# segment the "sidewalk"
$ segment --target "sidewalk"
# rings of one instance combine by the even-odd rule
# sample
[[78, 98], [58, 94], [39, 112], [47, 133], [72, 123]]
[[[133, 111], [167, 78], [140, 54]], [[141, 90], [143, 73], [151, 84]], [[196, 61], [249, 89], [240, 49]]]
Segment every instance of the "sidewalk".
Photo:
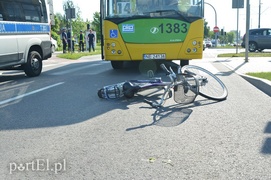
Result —
[[217, 60], [221, 62], [226, 66], [241, 76], [259, 89], [261, 90], [268, 95], [271, 96], [271, 81], [264, 79], [254, 77], [247, 75], [246, 74], [246, 73], [251, 72], [271, 72], [271, 57], [250, 57], [248, 58], [248, 62], [245, 62], [245, 58], [241, 58], [237, 57], [239, 58], [227, 58], [229, 59], [223, 58], [217, 58]]

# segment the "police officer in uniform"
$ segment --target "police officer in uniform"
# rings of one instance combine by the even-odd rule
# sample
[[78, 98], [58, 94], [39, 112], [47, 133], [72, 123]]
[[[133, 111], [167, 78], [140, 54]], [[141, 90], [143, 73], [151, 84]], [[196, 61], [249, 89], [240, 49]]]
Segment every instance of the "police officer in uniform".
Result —
[[83, 32], [82, 34], [82, 30], [81, 29], [79, 36], [78, 35], [79, 43], [79, 50], [83, 52], [84, 52], [84, 40], [85, 38]]
[[66, 28], [63, 28], [62, 31], [61, 38], [62, 36], [63, 49], [63, 53], [66, 53], [67, 44], [68, 42], [67, 41], [67, 37]]

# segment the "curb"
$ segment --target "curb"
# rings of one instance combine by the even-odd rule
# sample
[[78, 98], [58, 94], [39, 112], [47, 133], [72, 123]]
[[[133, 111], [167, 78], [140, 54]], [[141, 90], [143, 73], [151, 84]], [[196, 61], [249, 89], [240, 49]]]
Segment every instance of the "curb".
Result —
[[224, 65], [239, 75], [247, 81], [266, 94], [271, 97], [271, 82], [265, 79], [255, 77], [243, 74], [237, 71], [231, 66], [227, 64], [222, 62], [223, 66]]
[[240, 74], [238, 74], [250, 83], [262, 91], [266, 94], [270, 96], [271, 98], [271, 82], [270, 82], [267, 80], [263, 79], [250, 76], [248, 75]]

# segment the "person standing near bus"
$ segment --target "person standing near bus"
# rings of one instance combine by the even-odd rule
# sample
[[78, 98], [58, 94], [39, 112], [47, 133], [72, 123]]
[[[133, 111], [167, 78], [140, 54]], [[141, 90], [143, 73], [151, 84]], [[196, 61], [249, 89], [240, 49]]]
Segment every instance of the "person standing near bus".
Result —
[[75, 39], [74, 35], [73, 34], [72, 32], [72, 45], [71, 43], [72, 47], [72, 52], [74, 52]]
[[74, 44], [75, 40], [73, 34], [73, 33], [70, 29], [69, 27], [67, 35], [68, 43], [68, 51], [70, 51], [74, 52]]
[[68, 47], [68, 51], [71, 51], [71, 38], [72, 34], [71, 36], [71, 31], [69, 27], [68, 29], [67, 35]]
[[94, 53], [95, 52], [94, 43], [95, 39], [95, 35], [93, 33], [91, 29], [90, 28], [90, 33], [88, 35], [89, 51], [90, 53], [91, 51], [91, 47]]
[[68, 42], [67, 41], [67, 37], [66, 28], [63, 28], [62, 33], [61, 37], [62, 36], [63, 49], [63, 53], [66, 53], [67, 44]]
[[81, 29], [78, 39], [79, 37], [79, 50], [83, 52], [84, 52], [84, 33], [83, 35], [82, 31]]

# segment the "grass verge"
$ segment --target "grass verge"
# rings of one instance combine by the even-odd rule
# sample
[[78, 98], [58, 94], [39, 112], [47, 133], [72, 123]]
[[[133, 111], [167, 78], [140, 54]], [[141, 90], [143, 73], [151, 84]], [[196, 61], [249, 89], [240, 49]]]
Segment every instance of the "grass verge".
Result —
[[256, 72], [258, 73], [254, 72], [256, 73], [250, 72], [252, 73], [245, 73], [248, 75], [255, 77], [266, 79], [270, 81], [271, 81], [271, 72]]
[[[245, 52], [242, 52], [237, 54], [235, 53], [230, 53], [222, 54], [218, 54], [218, 57], [245, 57]], [[257, 53], [248, 53], [248, 56], [251, 57], [271, 57], [271, 53], [263, 53], [265, 52], [259, 53], [259, 52]]]
[[60, 58], [67, 59], [76, 60], [84, 56], [89, 56], [99, 54], [101, 54], [101, 52], [96, 50], [95, 52], [89, 52], [91, 53], [87, 52], [77, 52], [71, 53], [59, 54], [56, 56]]
[[[56, 56], [60, 58], [67, 59], [76, 60], [84, 56], [89, 56], [94, 55], [101, 54], [101, 46], [97, 46], [96, 45], [95, 52], [91, 52], [87, 51], [81, 52], [67, 53], [63, 54], [59, 54]], [[78, 49], [76, 46], [75, 49]]]

